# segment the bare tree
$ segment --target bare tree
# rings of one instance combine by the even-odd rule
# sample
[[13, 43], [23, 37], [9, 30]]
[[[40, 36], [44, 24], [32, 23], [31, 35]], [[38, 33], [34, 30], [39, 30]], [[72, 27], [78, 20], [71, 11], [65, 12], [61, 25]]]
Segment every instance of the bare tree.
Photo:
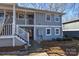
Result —
[[[67, 20], [72, 18], [79, 17], [79, 4], [77, 3], [78, 4], [74, 3], [24, 3], [22, 4], [21, 2], [22, 6], [27, 7], [39, 9], [43, 9], [47, 10], [60, 12], [65, 13], [67, 13], [63, 16], [66, 16], [63, 18]], [[74, 17], [74, 16], [75, 16], [76, 17]]]
[[64, 12], [66, 10], [67, 6], [67, 4], [65, 3], [49, 3], [48, 5], [48, 9], [52, 11]]

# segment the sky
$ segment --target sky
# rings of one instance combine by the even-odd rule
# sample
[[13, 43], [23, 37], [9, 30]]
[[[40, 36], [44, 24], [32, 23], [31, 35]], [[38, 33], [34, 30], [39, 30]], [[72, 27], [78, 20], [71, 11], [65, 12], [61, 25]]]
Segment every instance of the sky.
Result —
[[[79, 17], [78, 15], [79, 15], [78, 13], [79, 13], [79, 3], [69, 3], [67, 5], [65, 5], [65, 11], [64, 11], [65, 15], [62, 17], [63, 22], [71, 21], [71, 20], [76, 20]], [[31, 3], [25, 3], [25, 4], [23, 3], [23, 4], [21, 3], [21, 4], [18, 4], [19, 6], [22, 6], [22, 7], [37, 8], [37, 9], [41, 9], [42, 7], [43, 9], [50, 9], [48, 8], [48, 4], [47, 3], [41, 3], [38, 5], [38, 3], [36, 4], [34, 2], [32, 5]], [[40, 5], [40, 6], [39, 5]], [[75, 5], [75, 6], [74, 6]]]

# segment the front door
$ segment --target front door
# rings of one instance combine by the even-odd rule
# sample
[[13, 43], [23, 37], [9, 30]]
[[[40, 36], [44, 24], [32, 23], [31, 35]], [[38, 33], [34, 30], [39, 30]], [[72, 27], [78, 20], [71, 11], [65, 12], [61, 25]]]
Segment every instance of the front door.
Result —
[[26, 29], [25, 29], [28, 33], [29, 31], [29, 39], [30, 43], [34, 40], [33, 35], [34, 37], [33, 32], [34, 32], [33, 27], [26, 27]]
[[33, 29], [29, 29], [29, 39], [32, 40], [33, 40]]

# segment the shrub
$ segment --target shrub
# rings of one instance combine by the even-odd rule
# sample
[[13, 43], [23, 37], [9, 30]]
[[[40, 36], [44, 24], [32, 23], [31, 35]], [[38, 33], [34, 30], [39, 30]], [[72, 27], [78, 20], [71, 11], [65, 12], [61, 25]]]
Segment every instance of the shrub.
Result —
[[56, 41], [63, 41], [63, 39], [61, 38], [56, 38]]
[[72, 38], [63, 38], [63, 41], [72, 41]]
[[52, 47], [54, 46], [58, 46], [62, 43], [60, 43], [56, 41], [53, 41], [49, 40], [51, 41], [46, 40], [42, 40], [44, 41], [40, 41], [42, 42], [40, 43], [42, 48]]
[[73, 37], [73, 39], [79, 40], [79, 37]]
[[65, 35], [63, 36], [67, 38], [68, 36], [69, 35]]
[[52, 38], [52, 41], [56, 41], [56, 39], [54, 38]]

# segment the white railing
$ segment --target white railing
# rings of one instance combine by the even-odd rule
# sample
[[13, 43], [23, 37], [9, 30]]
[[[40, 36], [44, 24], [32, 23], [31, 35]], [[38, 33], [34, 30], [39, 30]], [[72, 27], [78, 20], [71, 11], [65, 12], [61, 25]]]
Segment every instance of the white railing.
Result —
[[0, 35], [12, 35], [12, 24], [4, 24], [3, 29], [4, 30], [2, 30]]
[[16, 18], [16, 23], [18, 24], [25, 25], [26, 22], [24, 18]]
[[34, 23], [34, 19], [30, 18], [28, 19], [27, 17], [26, 19], [22, 18], [16, 18], [17, 21], [16, 22], [17, 24], [21, 23], [19, 24], [28, 25], [33, 25]]
[[28, 18], [27, 21], [28, 26], [29, 25], [33, 25], [34, 23], [34, 19], [32, 18]]
[[17, 35], [19, 35], [19, 37], [25, 41], [26, 43], [27, 41], [27, 43], [30, 47], [29, 40], [29, 33], [22, 29], [23, 28], [18, 27], [18, 30]]

